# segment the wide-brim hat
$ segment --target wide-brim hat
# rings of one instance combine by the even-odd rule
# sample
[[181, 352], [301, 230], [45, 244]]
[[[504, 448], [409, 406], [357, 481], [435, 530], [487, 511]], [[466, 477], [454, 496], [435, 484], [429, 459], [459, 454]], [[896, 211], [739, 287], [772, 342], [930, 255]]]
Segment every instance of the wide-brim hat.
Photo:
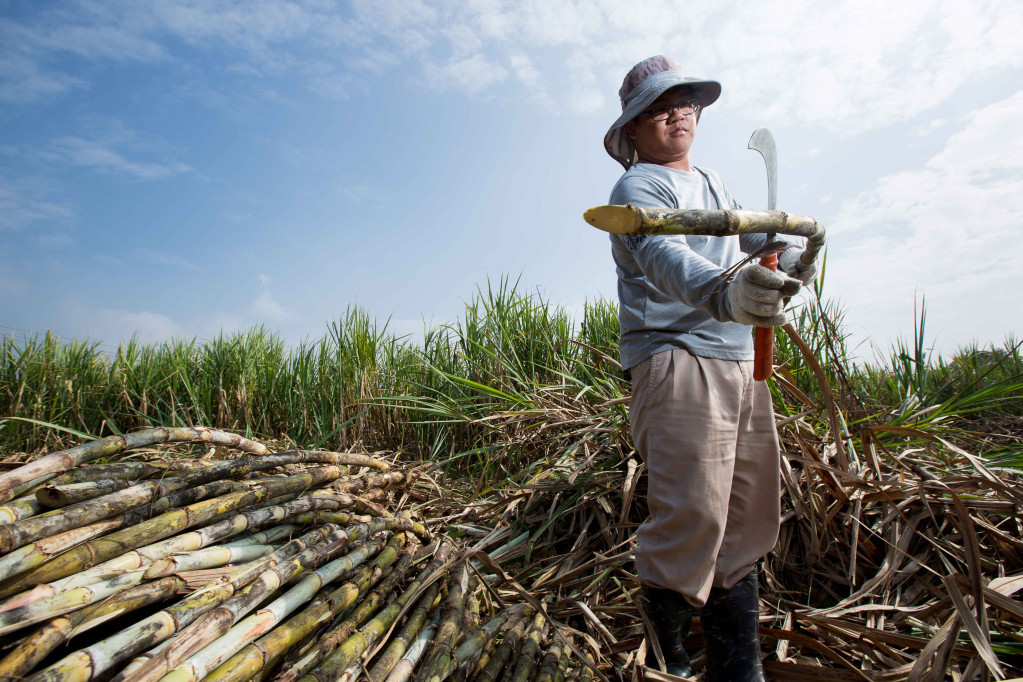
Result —
[[649, 76], [627, 94], [622, 103], [623, 110], [621, 115], [610, 128], [604, 138], [604, 146], [609, 155], [621, 164], [627, 171], [638, 159], [634, 145], [624, 130], [624, 125], [646, 110], [660, 95], [671, 88], [682, 85], [690, 86], [693, 96], [702, 109], [713, 103], [720, 97], [721, 85], [716, 81], [687, 76], [679, 70], [666, 70]]

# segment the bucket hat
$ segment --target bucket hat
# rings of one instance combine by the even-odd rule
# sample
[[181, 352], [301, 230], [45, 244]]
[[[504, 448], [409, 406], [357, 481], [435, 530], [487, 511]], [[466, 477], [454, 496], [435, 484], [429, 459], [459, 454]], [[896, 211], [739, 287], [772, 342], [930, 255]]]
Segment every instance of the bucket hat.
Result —
[[685, 75], [680, 64], [672, 59], [659, 55], [647, 59], [635, 65], [626, 76], [619, 92], [623, 112], [610, 128], [604, 138], [604, 145], [608, 154], [628, 170], [638, 159], [633, 143], [624, 130], [625, 124], [647, 110], [658, 97], [670, 88], [682, 85], [690, 86], [694, 98], [702, 109], [716, 101], [722, 92], [720, 82]]

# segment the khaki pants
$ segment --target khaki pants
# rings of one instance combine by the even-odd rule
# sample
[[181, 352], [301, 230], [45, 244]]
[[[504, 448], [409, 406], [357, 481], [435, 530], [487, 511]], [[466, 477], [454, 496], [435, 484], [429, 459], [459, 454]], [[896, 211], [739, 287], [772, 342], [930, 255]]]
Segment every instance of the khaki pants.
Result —
[[698, 608], [706, 603], [711, 587], [729, 588], [750, 572], [777, 541], [780, 524], [779, 449], [770, 393], [764, 382], [753, 382], [751, 363], [697, 357], [682, 349], [660, 352], [633, 368], [630, 418], [635, 445], [648, 468], [650, 517], [639, 527], [636, 556], [639, 578], [644, 583], [677, 591]]

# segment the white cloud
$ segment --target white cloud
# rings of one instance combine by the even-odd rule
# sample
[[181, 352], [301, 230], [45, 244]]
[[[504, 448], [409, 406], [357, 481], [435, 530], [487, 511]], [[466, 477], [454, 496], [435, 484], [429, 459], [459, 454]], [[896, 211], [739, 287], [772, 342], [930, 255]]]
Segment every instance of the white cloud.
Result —
[[93, 167], [123, 173], [144, 180], [154, 180], [192, 171], [191, 167], [186, 164], [174, 161], [163, 163], [159, 162], [130, 160], [104, 142], [84, 139], [76, 136], [66, 136], [54, 140], [46, 152], [47, 156], [63, 159], [80, 166]]
[[971, 80], [1023, 67], [1018, 35], [1023, 33], [1023, 15], [1013, 3], [989, 3], [982, 0], [916, 0], [894, 5], [887, 0], [847, 0], [825, 4], [786, 0], [741, 0], [727, 5], [706, 1], [687, 4], [683, 12], [670, 0], [531, 0], [520, 2], [489, 0], [448, 3], [413, 0], [357, 0], [347, 9], [325, 2], [224, 2], [122, 3], [87, 3], [85, 12], [68, 8], [43, 15], [47, 23], [0, 22], [0, 33], [14, 47], [0, 53], [0, 58], [17, 66], [0, 86], [0, 97], [30, 99], [67, 90], [79, 82], [55, 68], [43, 68], [47, 53], [72, 51], [88, 59], [151, 60], [173, 58], [175, 40], [200, 49], [231, 51], [232, 71], [253, 77], [302, 73], [307, 86], [327, 97], [347, 97], [353, 83], [391, 69], [412, 69], [434, 87], [478, 96], [514, 77], [527, 88], [547, 87], [532, 98], [539, 106], [589, 112], [601, 106], [589, 95], [579, 108], [579, 93], [597, 89], [610, 101], [624, 72], [636, 61], [658, 52], [674, 55], [694, 74], [720, 78], [734, 107], [761, 107], [767, 119], [785, 117], [850, 135], [916, 117], [934, 108]]
[[290, 313], [275, 299], [270, 289], [270, 278], [264, 274], [259, 274], [259, 292], [256, 298], [251, 305], [251, 310], [257, 319], [257, 324], [268, 321], [273, 322], [278, 322], [286, 320], [291, 317]]
[[198, 265], [191, 261], [176, 255], [172, 252], [158, 251], [160, 250], [145, 248], [139, 248], [132, 251], [133, 258], [147, 262], [169, 267], [195, 271], [200, 269]]
[[166, 315], [144, 311], [135, 312], [121, 309], [107, 308], [98, 311], [97, 316], [90, 326], [99, 331], [91, 337], [98, 341], [126, 339], [137, 333], [140, 341], [148, 343], [160, 342], [183, 335], [183, 329], [179, 324]]
[[[869, 190], [844, 203], [832, 224], [830, 279], [857, 320], [895, 320], [899, 329], [909, 328], [916, 291], [928, 298], [928, 317], [937, 328], [947, 330], [938, 345], [948, 349], [975, 339], [998, 339], [1019, 328], [1018, 282], [1023, 278], [1023, 263], [1016, 256], [1023, 248], [1023, 136], [1018, 135], [1018, 122], [1023, 119], [1023, 92], [975, 112], [923, 168], [883, 177]], [[891, 339], [896, 329], [870, 329], [866, 332]]]
[[536, 87], [539, 83], [540, 74], [530, 57], [523, 53], [515, 53], [509, 56], [509, 63], [516, 79], [524, 85], [528, 87]]
[[585, 114], [600, 110], [604, 105], [605, 99], [601, 91], [590, 86], [589, 88], [573, 89], [569, 106], [573, 112]]
[[509, 74], [507, 69], [480, 56], [470, 56], [463, 59], [452, 61], [442, 65], [434, 64], [427, 67], [427, 77], [434, 86], [441, 90], [453, 89], [460, 90], [469, 94], [476, 94], [492, 86], [505, 80]]
[[71, 206], [62, 201], [52, 198], [56, 190], [46, 183], [34, 178], [11, 178], [0, 174], [0, 230], [23, 228], [34, 223], [67, 223], [75, 220], [75, 213]]
[[943, 118], [937, 118], [924, 125], [918, 126], [914, 129], [913, 133], [919, 137], [923, 137], [947, 125], [948, 121]]
[[51, 96], [59, 95], [72, 89], [85, 86], [85, 81], [54, 71], [44, 71], [34, 60], [23, 55], [0, 53], [0, 101], [15, 103], [28, 103]]

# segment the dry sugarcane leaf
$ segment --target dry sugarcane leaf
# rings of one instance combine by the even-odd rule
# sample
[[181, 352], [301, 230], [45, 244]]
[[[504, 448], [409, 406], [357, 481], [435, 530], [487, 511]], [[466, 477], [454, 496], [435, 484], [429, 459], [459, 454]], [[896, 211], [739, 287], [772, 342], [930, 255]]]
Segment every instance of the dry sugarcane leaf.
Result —
[[853, 679], [872, 680], [839, 653], [814, 637], [795, 631], [778, 629], [761, 626], [760, 631], [765, 637], [779, 639], [784, 638], [796, 643], [800, 646], [813, 650], [858, 676]]
[[[955, 641], [960, 625], [958, 612], [954, 612], [936, 633], [921, 652], [920, 656], [910, 671], [907, 682], [922, 682], [930, 667], [930, 678], [939, 678], [944, 673], [947, 666], [947, 661], [942, 655], [941, 649], [950, 641]], [[938, 658], [931, 666], [932, 659]]]
[[[1018, 601], [1007, 597], [989, 587], [984, 587], [985, 602], [987, 605], [1011, 614], [1019, 620], [1023, 622], [1023, 604]], [[955, 576], [957, 582], [960, 587], [967, 590], [972, 596], [972, 583], [966, 576], [958, 575]]]
[[989, 635], [986, 630], [983, 630], [967, 604], [957, 584], [954, 576], [948, 576], [943, 581], [955, 607], [966, 627], [970, 637], [991, 673], [999, 680], [1005, 679], [1005, 674], [991, 646]]
[[818, 682], [825, 680], [840, 682], [850, 682], [861, 680], [865, 678], [874, 682], [902, 682], [905, 678], [910, 666], [906, 665], [887, 671], [857, 671], [858, 675], [845, 670], [837, 670], [829, 669], [824, 673], [821, 666], [813, 664], [790, 662], [765, 661], [763, 665], [765, 671], [770, 679], [776, 682]]
[[834, 396], [828, 384], [826, 376], [822, 367], [814, 354], [799, 335], [795, 328], [789, 322], [782, 326], [786, 333], [799, 350], [803, 360], [807, 363], [818, 382], [819, 387], [824, 397], [828, 411], [839, 467], [843, 469], [848, 469], [849, 461], [843, 442], [843, 433], [840, 427], [838, 410]]
[[[972, 518], [958, 495], [951, 493], [959, 523], [966, 553], [966, 562], [969, 569], [969, 577], [975, 602], [977, 623], [981, 631], [987, 632], [987, 617], [984, 603], [983, 580], [980, 551], [976, 533]], [[951, 591], [959, 593], [958, 586]], [[986, 640], [989, 647], [990, 641]]]
[[1000, 594], [1007, 596], [1013, 594], [1023, 588], [1023, 574], [1009, 576], [993, 579], [989, 585], [989, 588]]

